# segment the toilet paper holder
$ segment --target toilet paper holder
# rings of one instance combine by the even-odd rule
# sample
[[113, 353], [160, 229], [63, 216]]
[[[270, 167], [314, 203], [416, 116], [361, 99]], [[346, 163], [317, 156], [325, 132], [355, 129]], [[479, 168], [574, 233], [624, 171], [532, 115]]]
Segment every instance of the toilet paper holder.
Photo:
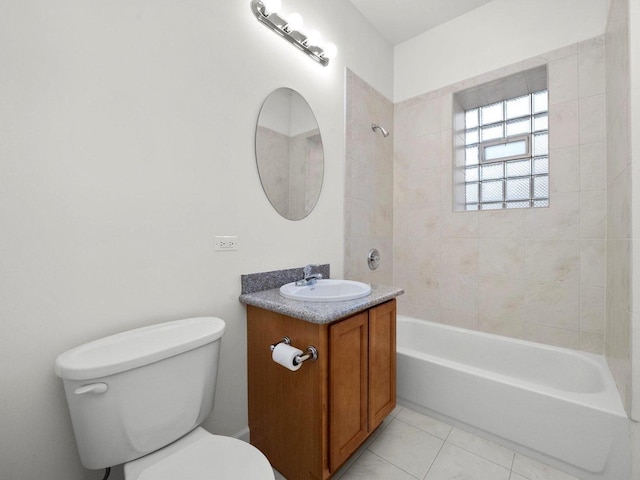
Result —
[[[310, 359], [313, 361], [316, 361], [318, 357], [318, 352], [315, 347], [310, 345], [307, 349], [304, 355], [299, 355], [294, 358], [294, 365], [298, 365], [303, 362]], [[270, 350], [273, 352], [277, 344], [284, 343], [288, 345], [291, 345], [291, 341], [288, 336], [284, 336], [283, 338], [274, 344], [270, 344]]]

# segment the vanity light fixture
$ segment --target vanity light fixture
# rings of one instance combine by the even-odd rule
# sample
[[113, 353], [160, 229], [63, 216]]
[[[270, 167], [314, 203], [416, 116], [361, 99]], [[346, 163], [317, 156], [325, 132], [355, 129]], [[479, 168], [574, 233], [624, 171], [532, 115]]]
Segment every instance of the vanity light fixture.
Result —
[[318, 31], [312, 30], [307, 33], [302, 33], [303, 19], [299, 14], [295, 13], [290, 14], [286, 19], [279, 12], [281, 5], [280, 0], [251, 0], [251, 7], [254, 14], [259, 21], [308, 55], [313, 59], [324, 66], [328, 65], [330, 59], [335, 57], [337, 53], [337, 47], [332, 43], [328, 43], [321, 45], [321, 39]]

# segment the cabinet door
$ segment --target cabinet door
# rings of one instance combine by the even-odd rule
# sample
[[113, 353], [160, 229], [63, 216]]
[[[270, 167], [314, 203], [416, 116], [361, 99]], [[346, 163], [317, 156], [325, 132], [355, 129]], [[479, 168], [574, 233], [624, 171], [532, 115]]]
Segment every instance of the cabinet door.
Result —
[[394, 300], [372, 308], [369, 312], [369, 428], [371, 432], [380, 425], [385, 417], [395, 408], [396, 402], [396, 302]]
[[[255, 307], [247, 306], [248, 409], [251, 443], [262, 451], [273, 466], [289, 479], [322, 479], [328, 477], [326, 423], [326, 380], [328, 365], [328, 333], [324, 325], [318, 325]], [[308, 345], [314, 345], [319, 351], [318, 361], [306, 361], [298, 371], [291, 371], [272, 361], [269, 345], [276, 342], [285, 335], [290, 337], [294, 346], [304, 348]]]
[[329, 332], [330, 351], [329, 366], [329, 457], [330, 471], [334, 472], [360, 445], [368, 436], [367, 419], [368, 337], [368, 313], [364, 312], [348, 319], [331, 325]]

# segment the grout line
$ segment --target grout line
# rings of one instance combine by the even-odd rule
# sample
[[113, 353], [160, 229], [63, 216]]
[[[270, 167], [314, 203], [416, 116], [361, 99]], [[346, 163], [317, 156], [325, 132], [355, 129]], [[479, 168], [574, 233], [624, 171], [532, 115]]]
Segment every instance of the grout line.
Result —
[[409, 475], [410, 476], [419, 480], [423, 480], [424, 479], [420, 479], [411, 473], [399, 466], [372, 451], [367, 449], [368, 452], [373, 455], [377, 457], [386, 463], [391, 465]]
[[[446, 437], [447, 439], [453, 429], [453, 426], [447, 435], [444, 439], [416, 425], [403, 420], [399, 418], [395, 418], [394, 420], [396, 420], [407, 425], [412, 427], [435, 438], [444, 442], [446, 442]], [[440, 422], [443, 423], [445, 422]]]
[[423, 476], [423, 480], [427, 480], [426, 479], [430, 472], [433, 466], [437, 460], [444, 446], [447, 442], [446, 441], [442, 443], [442, 444], [438, 451], [438, 452], [429, 466], [429, 467], [424, 477]]
[[[453, 426], [445, 422], [440, 422], [447, 425], [451, 428], [445, 438], [443, 439], [415, 425], [398, 418], [396, 420], [418, 429], [434, 437], [444, 441], [443, 445], [447, 443], [475, 456], [498, 466], [507, 469], [511, 473], [515, 459], [515, 452], [508, 448], [502, 446], [468, 431], [458, 427]], [[452, 433], [455, 428], [457, 428], [462, 431], [479, 438], [491, 444], [504, 449], [510, 451], [512, 455], [511, 465], [507, 467], [474, 451], [468, 449], [449, 440]]]
[[[466, 448], [456, 444], [448, 441], [444, 443], [446, 443], [459, 449], [483, 460], [505, 469], [511, 472], [511, 468], [513, 465], [513, 458], [516, 456], [514, 452], [512, 458], [511, 467], [507, 467], [488, 458]], [[481, 438], [483, 437], [478, 437]]]
[[514, 473], [513, 468], [515, 461], [515, 452], [513, 452], [511, 464], [509, 471], [509, 480], [512, 480], [512, 478], [515, 472]]

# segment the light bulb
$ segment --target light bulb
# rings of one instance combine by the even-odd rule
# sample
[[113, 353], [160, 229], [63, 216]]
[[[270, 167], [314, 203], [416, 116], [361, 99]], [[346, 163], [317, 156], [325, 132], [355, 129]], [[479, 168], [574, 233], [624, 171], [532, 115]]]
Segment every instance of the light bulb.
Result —
[[333, 43], [328, 43], [324, 45], [323, 49], [324, 51], [323, 56], [328, 59], [330, 59], [334, 58], [337, 54], [337, 48], [335, 44]]
[[267, 16], [271, 14], [276, 13], [280, 10], [281, 6], [281, 0], [261, 0], [265, 10], [265, 13]]
[[300, 14], [296, 13], [293, 13], [288, 16], [287, 22], [288, 22], [285, 28], [288, 31], [294, 31], [292, 30], [298, 31], [302, 28], [303, 24], [303, 20]]
[[307, 40], [307, 45], [309, 45], [318, 46], [321, 42], [321, 36], [319, 31], [317, 30], [311, 30], [306, 34]]

